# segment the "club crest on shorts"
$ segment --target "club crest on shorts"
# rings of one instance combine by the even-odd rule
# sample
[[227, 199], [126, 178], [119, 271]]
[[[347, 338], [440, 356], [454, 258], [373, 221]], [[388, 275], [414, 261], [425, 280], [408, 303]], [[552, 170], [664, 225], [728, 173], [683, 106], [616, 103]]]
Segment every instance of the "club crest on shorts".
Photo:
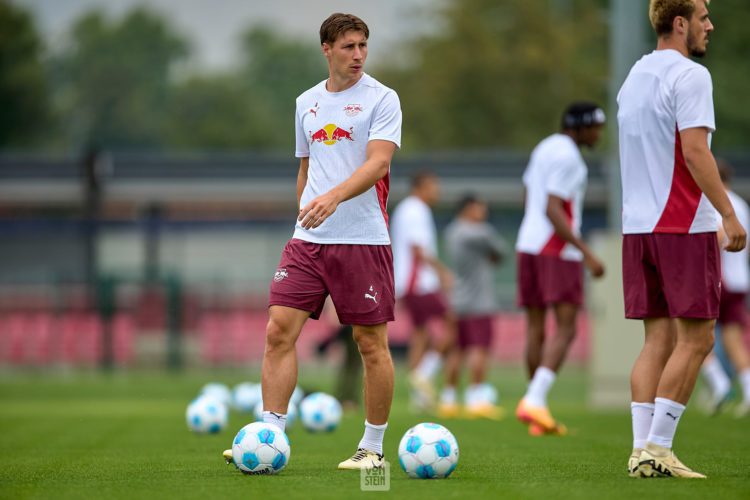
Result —
[[286, 268], [279, 268], [275, 273], [273, 278], [275, 282], [279, 282], [283, 280], [284, 278], [288, 277], [288, 272], [287, 274]]

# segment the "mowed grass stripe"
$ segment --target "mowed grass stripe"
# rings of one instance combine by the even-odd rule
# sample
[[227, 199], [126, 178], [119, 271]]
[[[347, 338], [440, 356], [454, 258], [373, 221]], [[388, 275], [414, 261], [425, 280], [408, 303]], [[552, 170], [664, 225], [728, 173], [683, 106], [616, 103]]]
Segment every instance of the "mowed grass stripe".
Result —
[[[571, 427], [571, 436], [532, 438], [512, 417], [512, 411], [525, 386], [522, 369], [493, 370], [492, 377], [509, 414], [502, 422], [449, 420], [410, 414], [407, 410], [407, 390], [400, 375], [385, 444], [386, 456], [392, 467], [389, 493], [361, 492], [358, 472], [335, 470], [336, 464], [352, 454], [361, 435], [364, 413], [347, 414], [337, 432], [313, 436], [298, 426], [288, 432], [292, 447], [290, 466], [277, 477], [246, 477], [223, 463], [219, 453], [230, 446], [235, 432], [253, 418], [232, 411], [228, 429], [217, 435], [192, 435], [183, 422], [186, 405], [205, 382], [216, 380], [232, 383], [259, 378], [240, 371], [186, 373], [182, 376], [138, 372], [116, 375], [70, 374], [63, 378], [39, 375], [15, 375], [0, 382], [0, 498], [76, 498], [95, 496], [102, 498], [195, 498], [260, 495], [276, 498], [347, 498], [377, 495], [404, 498], [636, 498], [652, 494], [665, 498], [750, 498], [750, 421], [737, 421], [726, 414], [712, 419], [690, 407], [680, 427], [675, 449], [686, 463], [710, 475], [708, 481], [636, 480], [626, 477], [625, 466], [630, 446], [630, 422], [626, 403], [622, 412], [594, 413], [585, 407], [586, 373], [571, 367], [561, 374], [550, 401], [554, 414]], [[409, 479], [399, 468], [396, 452], [403, 431], [420, 422], [432, 420], [446, 425], [456, 436], [460, 449], [459, 466], [448, 480], [425, 481]], [[330, 390], [335, 380], [332, 371], [301, 369], [301, 385], [309, 389]]]

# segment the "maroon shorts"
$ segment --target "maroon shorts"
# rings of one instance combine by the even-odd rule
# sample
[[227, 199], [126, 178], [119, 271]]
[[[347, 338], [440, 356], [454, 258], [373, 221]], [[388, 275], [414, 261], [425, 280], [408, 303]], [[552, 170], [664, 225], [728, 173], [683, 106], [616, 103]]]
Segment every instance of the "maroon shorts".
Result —
[[669, 317], [673, 318], [714, 319], [718, 317], [720, 298], [720, 259], [716, 233], [699, 233], [695, 234], [624, 234], [622, 256], [623, 284], [626, 318], [637, 319]]
[[311, 312], [312, 319], [319, 319], [326, 297], [330, 295], [341, 323], [353, 325], [374, 325], [393, 320], [395, 302], [392, 253], [390, 245], [363, 245], [317, 244], [293, 238], [284, 248], [279, 265], [271, 282], [269, 305], [281, 305]]
[[746, 292], [730, 292], [722, 285], [720, 296], [720, 304], [718, 322], [723, 325], [733, 324], [737, 324], [743, 327], [746, 325]]
[[491, 345], [493, 328], [493, 316], [488, 315], [486, 316], [471, 316], [459, 317], [457, 321], [457, 344], [461, 350], [465, 350], [470, 347], [475, 346], [489, 349]]
[[448, 310], [445, 300], [441, 292], [435, 292], [421, 295], [413, 294], [406, 294], [401, 299], [408, 312], [415, 327], [421, 327], [431, 318], [444, 316]]
[[568, 303], [581, 306], [583, 293], [583, 267], [582, 262], [565, 260], [550, 255], [535, 255], [518, 252], [517, 257], [517, 303], [519, 307], [537, 307], [544, 308], [551, 304]]

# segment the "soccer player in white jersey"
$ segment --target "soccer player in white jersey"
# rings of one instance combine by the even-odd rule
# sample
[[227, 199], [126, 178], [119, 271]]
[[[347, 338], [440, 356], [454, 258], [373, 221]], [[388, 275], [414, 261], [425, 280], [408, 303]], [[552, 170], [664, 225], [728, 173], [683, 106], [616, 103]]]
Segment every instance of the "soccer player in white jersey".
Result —
[[[721, 290], [718, 323], [720, 327], [721, 340], [725, 351], [737, 375], [742, 391], [742, 400], [736, 409], [736, 416], [741, 417], [750, 413], [750, 355], [742, 340], [746, 325], [746, 304], [747, 294], [750, 289], [750, 267], [748, 263], [748, 249], [746, 248], [738, 252], [721, 251]], [[708, 381], [713, 393], [712, 404], [714, 412], [718, 411], [730, 392], [732, 382], [716, 356], [709, 355], [703, 365], [702, 372]], [[741, 224], [747, 228], [750, 224], [750, 208], [746, 202], [731, 189], [731, 168], [726, 161], [718, 161], [719, 173], [730, 201]], [[719, 229], [719, 242], [724, 239], [723, 230]]]
[[320, 29], [321, 46], [328, 65], [329, 77], [297, 97], [295, 119], [296, 155], [300, 160], [297, 187], [299, 213], [293, 237], [285, 248], [270, 284], [269, 313], [262, 371], [263, 421], [284, 429], [288, 404], [297, 380], [297, 356], [295, 345], [307, 318], [318, 319], [329, 293], [341, 324], [350, 324], [364, 364], [365, 431], [356, 453], [339, 465], [338, 469], [362, 469], [382, 467], [384, 463], [382, 444], [392, 401], [394, 372], [387, 341], [386, 323], [394, 319], [393, 269], [386, 206], [389, 190], [389, 170], [393, 153], [400, 147], [402, 117], [397, 94], [363, 72], [370, 29], [354, 15], [335, 13], [323, 22]]
[[633, 449], [627, 465], [630, 476], [705, 477], [682, 464], [671, 450], [677, 426], [694, 387], [702, 362], [713, 346], [713, 329], [719, 310], [720, 284], [720, 259], [716, 231], [720, 219], [727, 237], [723, 246], [726, 251], [738, 251], [745, 247], [746, 234], [721, 183], [709, 142], [710, 134], [715, 130], [711, 79], [708, 69], [688, 58], [704, 56], [712, 28], [705, 0], [650, 0], [649, 16], [657, 37], [657, 49], [635, 63], [618, 94], [619, 145], [623, 195], [623, 281], [626, 317], [644, 320], [645, 342], [631, 374]]
[[[452, 272], [438, 259], [437, 232], [431, 207], [440, 199], [440, 181], [432, 172], [419, 171], [412, 174], [410, 194], [397, 205], [392, 214], [391, 223], [393, 242], [395, 289], [397, 299], [410, 315], [413, 327], [409, 340], [408, 350], [409, 380], [411, 386], [410, 405], [417, 411], [434, 411], [436, 395], [432, 380], [442, 364], [443, 358], [454, 342], [455, 320], [444, 294], [450, 287], [453, 281]], [[442, 337], [437, 342], [432, 342], [427, 322], [433, 318], [441, 318], [443, 325]]]
[[[546, 433], [565, 434], [565, 427], [552, 417], [547, 406], [547, 395], [565, 358], [576, 331], [576, 318], [583, 299], [583, 264], [596, 278], [604, 274], [604, 266], [583, 240], [580, 233], [582, 209], [587, 181], [588, 170], [580, 152], [582, 146], [592, 147], [598, 142], [605, 119], [603, 111], [591, 102], [572, 103], [564, 112], [561, 131], [546, 138], [534, 149], [523, 177], [525, 189], [525, 209], [516, 244], [517, 260], [517, 303], [526, 310], [527, 326], [526, 360], [530, 382], [526, 393], [517, 406], [516, 417], [528, 426], [532, 436]], [[556, 333], [551, 339], [545, 341], [545, 319], [548, 306], [553, 309], [556, 321]]]

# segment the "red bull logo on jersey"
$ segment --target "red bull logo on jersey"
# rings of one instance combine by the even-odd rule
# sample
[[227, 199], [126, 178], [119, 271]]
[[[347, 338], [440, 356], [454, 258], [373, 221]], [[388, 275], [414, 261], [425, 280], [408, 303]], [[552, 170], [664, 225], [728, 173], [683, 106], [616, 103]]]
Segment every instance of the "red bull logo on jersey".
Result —
[[329, 146], [335, 144], [340, 141], [345, 140], [354, 141], [353, 134], [353, 127], [350, 127], [348, 131], [334, 124], [327, 124], [321, 129], [315, 132], [309, 130], [310, 140], [311, 144], [315, 142], [321, 142]]
[[358, 114], [363, 111], [363, 107], [359, 104], [348, 104], [344, 109], [345, 114], [350, 117], [356, 116]]

